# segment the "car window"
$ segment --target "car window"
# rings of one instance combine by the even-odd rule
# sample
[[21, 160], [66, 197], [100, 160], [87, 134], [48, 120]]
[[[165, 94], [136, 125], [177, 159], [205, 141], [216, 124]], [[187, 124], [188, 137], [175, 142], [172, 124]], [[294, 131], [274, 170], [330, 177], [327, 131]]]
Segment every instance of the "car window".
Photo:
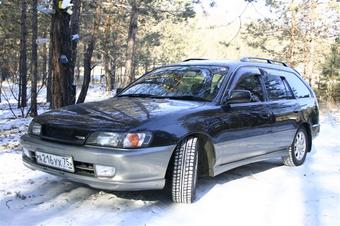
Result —
[[253, 100], [251, 101], [254, 102], [263, 101], [263, 92], [260, 80], [258, 75], [253, 73], [247, 72], [245, 74], [241, 75], [241, 76], [234, 89], [235, 90], [246, 90], [251, 92]]
[[206, 79], [204, 73], [203, 75], [203, 71], [186, 71], [185, 73], [184, 71], [181, 79], [177, 78], [173, 80], [175, 81], [174, 87], [175, 89], [175, 87], [182, 91], [185, 94], [190, 94], [192, 90], [190, 89], [197, 84], [201, 84], [204, 83], [205, 79]]
[[263, 78], [267, 93], [268, 93], [268, 98], [271, 100], [288, 99], [292, 97], [289, 97], [289, 91], [285, 85], [283, 80], [280, 76], [267, 73], [264, 73]]
[[287, 97], [289, 99], [294, 99], [294, 96], [292, 91], [287, 81], [284, 77], [281, 77], [283, 81], [284, 86], [285, 86]]
[[221, 87], [224, 75], [224, 74], [226, 70], [224, 68], [222, 69], [218, 69], [212, 70], [212, 79], [210, 91], [210, 94], [214, 96], [217, 94]]
[[301, 79], [294, 74], [293, 73], [285, 72], [284, 74], [287, 81], [288, 82], [291, 89], [295, 96], [295, 97], [300, 98], [304, 98], [311, 97], [311, 94], [309, 90], [306, 86], [301, 80]]
[[171, 96], [180, 95], [189, 95], [193, 92], [198, 92], [201, 85], [205, 79], [205, 74], [200, 70], [189, 70], [185, 71], [169, 71], [165, 73], [155, 74], [147, 76], [141, 81], [131, 87], [126, 91], [122, 94], [148, 94], [156, 96], [163, 96], [167, 95]]

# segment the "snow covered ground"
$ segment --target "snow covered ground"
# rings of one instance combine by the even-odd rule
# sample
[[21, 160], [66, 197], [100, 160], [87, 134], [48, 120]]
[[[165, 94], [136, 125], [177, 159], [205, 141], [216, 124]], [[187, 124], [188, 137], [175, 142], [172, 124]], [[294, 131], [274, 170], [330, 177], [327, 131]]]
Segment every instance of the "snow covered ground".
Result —
[[[0, 225], [6, 226], [15, 225], [123, 225], [131, 226], [140, 225], [154, 225], [158, 226], [167, 225], [257, 225], [261, 226], [270, 225], [300, 226], [339, 225], [340, 215], [340, 112], [336, 111], [323, 113], [321, 118], [322, 132], [314, 141], [313, 151], [309, 154], [306, 162], [303, 166], [296, 168], [290, 168], [282, 165], [280, 159], [256, 163], [238, 168], [222, 174], [214, 178], [205, 178], [200, 180], [198, 184], [198, 198], [196, 202], [190, 205], [178, 204], [171, 203], [168, 194], [163, 191], [123, 192], [116, 192], [100, 191], [47, 174], [25, 168], [21, 162], [21, 152], [18, 140], [21, 134], [25, 133], [30, 119], [12, 119], [6, 103], [1, 103], [0, 108]], [[97, 87], [90, 89], [89, 100], [98, 100], [107, 96], [103, 90]], [[41, 103], [39, 108], [41, 112], [46, 110], [47, 106]]]

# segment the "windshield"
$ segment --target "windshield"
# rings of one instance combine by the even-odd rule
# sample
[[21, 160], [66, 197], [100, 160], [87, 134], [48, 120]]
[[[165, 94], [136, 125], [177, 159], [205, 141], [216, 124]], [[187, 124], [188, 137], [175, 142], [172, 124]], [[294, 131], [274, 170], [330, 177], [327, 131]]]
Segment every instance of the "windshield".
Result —
[[143, 97], [166, 98], [211, 101], [217, 94], [221, 86], [223, 78], [227, 72], [227, 68], [223, 67], [214, 67], [210, 66], [202, 67], [194, 66], [179, 66], [175, 67], [167, 67], [158, 69], [147, 74], [136, 81], [120, 94], [117, 96]]

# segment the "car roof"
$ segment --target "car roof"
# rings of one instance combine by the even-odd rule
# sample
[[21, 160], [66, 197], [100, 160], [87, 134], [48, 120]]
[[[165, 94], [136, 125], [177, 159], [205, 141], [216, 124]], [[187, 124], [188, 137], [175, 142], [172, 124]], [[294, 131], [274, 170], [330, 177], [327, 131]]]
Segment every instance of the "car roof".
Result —
[[285, 66], [281, 64], [271, 63], [266, 63], [250, 61], [232, 60], [215, 60], [197, 59], [189, 60], [191, 59], [184, 61], [179, 63], [167, 65], [165, 66], [224, 66], [228, 67], [232, 69], [242, 66], [255, 66], [268, 68], [273, 69], [282, 70], [294, 73], [298, 73], [299, 74], [296, 70], [288, 66]]

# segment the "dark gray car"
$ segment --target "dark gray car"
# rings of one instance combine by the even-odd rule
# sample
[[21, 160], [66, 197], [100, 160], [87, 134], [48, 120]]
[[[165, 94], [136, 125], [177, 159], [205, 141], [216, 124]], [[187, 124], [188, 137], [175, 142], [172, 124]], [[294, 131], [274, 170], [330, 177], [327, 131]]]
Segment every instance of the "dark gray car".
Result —
[[22, 137], [21, 142], [24, 148], [23, 161], [26, 166], [83, 183], [95, 188], [111, 190], [136, 190], [161, 189], [168, 183], [170, 187], [173, 201], [190, 203], [194, 200], [198, 175], [215, 176], [230, 169], [254, 162], [277, 157], [282, 157], [284, 165], [297, 166], [302, 164], [311, 148], [312, 140], [319, 132], [319, 116], [317, 100], [314, 93], [297, 72], [283, 63], [265, 59], [245, 58], [239, 61], [225, 61], [191, 60], [177, 64], [158, 68], [138, 79], [113, 98], [102, 101], [74, 105], [51, 111], [34, 118], [29, 128], [29, 134]]

